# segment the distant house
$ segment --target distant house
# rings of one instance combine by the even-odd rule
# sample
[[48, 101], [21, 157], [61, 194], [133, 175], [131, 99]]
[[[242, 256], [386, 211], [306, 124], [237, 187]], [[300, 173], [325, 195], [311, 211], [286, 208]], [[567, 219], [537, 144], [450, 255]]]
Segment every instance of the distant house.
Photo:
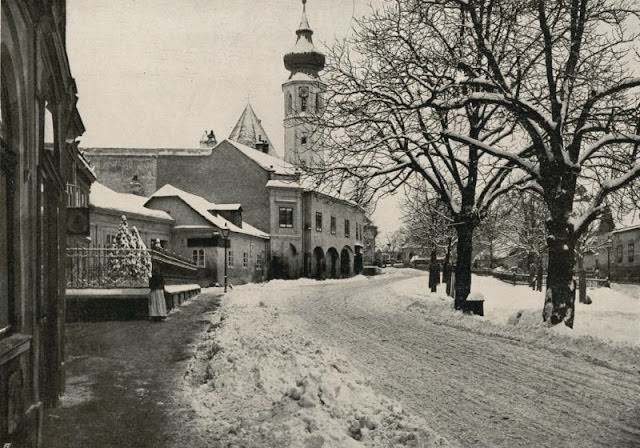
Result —
[[98, 182], [92, 185], [89, 199], [90, 211], [90, 231], [91, 247], [109, 248], [112, 244], [121, 222], [121, 216], [126, 216], [130, 228], [135, 226], [140, 234], [145, 245], [150, 248], [152, 240], [160, 240], [162, 247], [168, 250], [175, 220], [166, 212], [145, 207], [144, 205], [148, 198], [132, 194], [120, 193], [114, 191]]
[[632, 213], [615, 222], [610, 216], [605, 215], [600, 221], [597, 235], [591, 249], [584, 257], [584, 268], [588, 271], [596, 272], [602, 277], [608, 277], [615, 282], [627, 282], [640, 283], [640, 223], [636, 213]]
[[232, 285], [264, 280], [266, 275], [266, 264], [269, 247], [269, 235], [243, 221], [241, 204], [216, 204], [196, 195], [186, 192], [168, 184], [159, 189], [146, 200], [144, 206], [149, 209], [165, 212], [175, 220], [169, 244], [170, 250], [192, 260], [201, 270], [202, 283], [214, 284], [223, 282], [225, 253], [222, 229], [229, 229], [227, 248], [227, 268], [228, 280]]
[[629, 282], [640, 283], [640, 225], [636, 225], [615, 230], [611, 232], [612, 258], [611, 257], [612, 267], [611, 280], [618, 282]]

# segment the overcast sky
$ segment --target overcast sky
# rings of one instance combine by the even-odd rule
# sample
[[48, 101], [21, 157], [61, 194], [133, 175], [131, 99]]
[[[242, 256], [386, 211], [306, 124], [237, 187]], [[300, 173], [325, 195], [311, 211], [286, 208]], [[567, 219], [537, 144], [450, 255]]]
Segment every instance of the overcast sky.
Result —
[[[283, 99], [281, 84], [289, 77], [282, 60], [283, 54], [293, 47], [302, 10], [301, 0], [71, 0], [67, 2], [67, 46], [72, 72], [79, 89], [79, 109], [87, 130], [81, 140], [81, 147], [197, 147], [203, 131], [213, 129], [219, 141], [227, 137], [249, 99], [279, 153], [283, 154]], [[317, 48], [349, 33], [353, 17], [367, 13], [373, 0], [307, 0], [307, 14]], [[396, 201], [385, 201], [373, 217], [384, 233], [394, 230], [399, 224]]]

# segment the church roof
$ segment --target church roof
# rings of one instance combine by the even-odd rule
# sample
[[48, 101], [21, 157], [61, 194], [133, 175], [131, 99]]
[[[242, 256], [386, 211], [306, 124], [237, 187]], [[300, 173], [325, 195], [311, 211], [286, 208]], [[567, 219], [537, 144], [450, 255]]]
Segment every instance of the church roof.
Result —
[[230, 134], [229, 139], [245, 145], [254, 149], [257, 142], [267, 142], [269, 146], [269, 151], [275, 151], [275, 149], [262, 125], [260, 120], [255, 113], [250, 103], [248, 103]]

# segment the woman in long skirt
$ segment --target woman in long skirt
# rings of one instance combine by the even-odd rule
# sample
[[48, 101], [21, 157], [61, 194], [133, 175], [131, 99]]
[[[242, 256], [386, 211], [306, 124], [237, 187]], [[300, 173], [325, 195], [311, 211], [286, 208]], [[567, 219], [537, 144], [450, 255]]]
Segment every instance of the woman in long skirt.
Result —
[[154, 269], [149, 280], [150, 295], [149, 298], [149, 318], [153, 321], [160, 321], [165, 319], [167, 315], [166, 304], [164, 294], [164, 279], [158, 270]]

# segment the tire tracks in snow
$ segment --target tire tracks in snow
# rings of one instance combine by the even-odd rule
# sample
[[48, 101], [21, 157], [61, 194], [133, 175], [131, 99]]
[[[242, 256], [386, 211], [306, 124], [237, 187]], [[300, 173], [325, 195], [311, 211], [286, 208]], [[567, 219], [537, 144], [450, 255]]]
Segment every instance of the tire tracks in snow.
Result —
[[464, 446], [511, 447], [610, 446], [623, 447], [640, 446], [640, 386], [637, 375], [612, 369], [580, 358], [493, 335], [486, 335], [434, 321], [423, 313], [390, 307], [368, 306], [370, 296], [383, 294], [393, 300], [389, 282], [407, 279], [406, 275], [376, 279], [359, 288], [330, 284], [315, 288], [291, 303], [291, 311], [306, 321], [312, 334], [327, 343], [339, 346], [367, 376], [373, 388], [393, 397], [413, 412], [426, 418], [437, 433]]

